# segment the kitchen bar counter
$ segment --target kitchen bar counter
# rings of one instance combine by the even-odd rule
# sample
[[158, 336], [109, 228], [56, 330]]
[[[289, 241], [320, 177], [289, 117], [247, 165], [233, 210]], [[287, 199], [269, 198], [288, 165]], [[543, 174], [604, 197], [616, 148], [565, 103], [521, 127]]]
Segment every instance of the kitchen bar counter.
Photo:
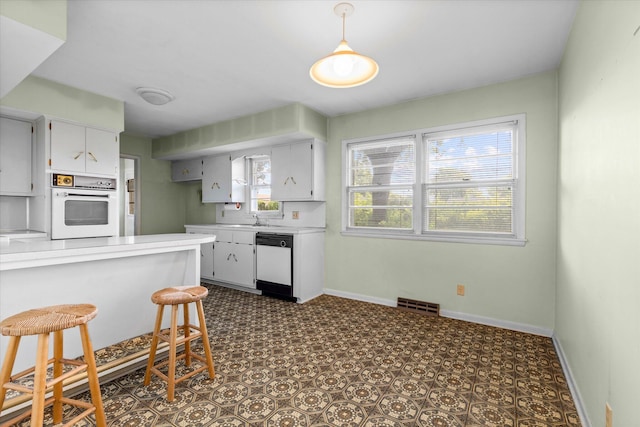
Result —
[[187, 250], [189, 246], [197, 245], [215, 240], [215, 236], [194, 234], [161, 234], [159, 235], [145, 235], [135, 236], [56, 240], [28, 239], [13, 239], [0, 243], [0, 271], [49, 265], [73, 263], [103, 259], [125, 257], [147, 253], [172, 252], [180, 249]]
[[[200, 244], [216, 241], [215, 235], [193, 234], [167, 234], [124, 237], [61, 240], [13, 239], [0, 244], [0, 318], [4, 319], [14, 314], [33, 308], [61, 304], [88, 303], [96, 305], [99, 315], [88, 324], [94, 348], [99, 349], [152, 331], [157, 307], [150, 300], [152, 292], [165, 287], [180, 285], [198, 285], [200, 281]], [[36, 341], [35, 337], [26, 337], [22, 339], [14, 370], [17, 372], [34, 364]], [[83, 354], [79, 334], [65, 334], [65, 356], [72, 358]], [[1, 336], [0, 341], [0, 359], [4, 358], [8, 337]]]

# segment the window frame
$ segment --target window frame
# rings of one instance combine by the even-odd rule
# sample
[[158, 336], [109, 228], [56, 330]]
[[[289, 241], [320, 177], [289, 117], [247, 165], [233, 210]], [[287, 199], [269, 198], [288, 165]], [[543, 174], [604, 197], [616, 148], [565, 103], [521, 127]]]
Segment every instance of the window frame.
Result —
[[[342, 212], [341, 234], [348, 236], [418, 240], [465, 243], [490, 244], [514, 246], [524, 246], [526, 242], [525, 232], [526, 170], [526, 114], [516, 114], [428, 128], [375, 136], [342, 140], [342, 180], [341, 184]], [[491, 233], [458, 231], [452, 232], [443, 231], [423, 230], [425, 184], [428, 160], [423, 137], [428, 134], [445, 133], [454, 134], [457, 130], [461, 134], [473, 128], [497, 126], [509, 122], [515, 122], [513, 140], [513, 191], [511, 212], [513, 221], [511, 234], [495, 234]], [[367, 228], [349, 226], [349, 148], [354, 144], [370, 143], [381, 140], [414, 136], [415, 170], [415, 178], [413, 184], [413, 230]]]
[[[346, 213], [346, 226], [349, 230], [350, 206], [350, 190], [355, 189], [366, 192], [375, 192], [376, 189], [380, 191], [386, 191], [390, 193], [394, 191], [400, 191], [408, 189], [412, 192], [412, 204], [415, 201], [415, 193], [416, 188], [415, 184], [416, 180], [416, 164], [417, 160], [415, 135], [411, 134], [403, 133], [388, 137], [360, 140], [355, 143], [364, 145], [369, 144], [374, 146], [384, 141], [391, 142], [387, 147], [404, 145], [399, 142], [405, 140], [413, 140], [413, 161], [414, 165], [413, 174], [413, 182], [406, 184], [402, 183], [398, 184], [375, 185], [375, 184], [359, 186], [353, 186], [349, 185], [350, 181], [348, 174], [349, 169], [345, 169], [344, 176], [346, 180], [346, 202], [347, 206]], [[412, 228], [371, 227], [357, 227], [358, 230], [370, 230], [373, 232], [399, 234], [412, 234], [415, 227], [415, 216], [414, 218], [415, 207], [412, 205]], [[345, 147], [346, 151], [345, 155], [346, 157], [345, 161], [349, 163], [349, 145], [355, 144], [351, 141]]]
[[[252, 194], [254, 188], [264, 188], [269, 187], [270, 190], [272, 185], [253, 185], [253, 164], [254, 160], [259, 160], [267, 157], [271, 163], [271, 158], [270, 154], [259, 154], [261, 155], [246, 156], [246, 168], [247, 174], [246, 178], [247, 184], [246, 197], [248, 201], [246, 204], [248, 213], [252, 215], [257, 215], [262, 218], [282, 218], [283, 214], [283, 202], [278, 200], [278, 210], [273, 210], [265, 211], [253, 210], [253, 201]], [[276, 201], [271, 199], [270, 199], [270, 201]]]

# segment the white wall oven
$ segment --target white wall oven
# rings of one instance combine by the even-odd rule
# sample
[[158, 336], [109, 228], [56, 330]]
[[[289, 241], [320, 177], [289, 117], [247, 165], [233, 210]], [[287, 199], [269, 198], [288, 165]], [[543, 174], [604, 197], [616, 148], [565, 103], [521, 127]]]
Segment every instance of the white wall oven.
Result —
[[52, 174], [52, 182], [51, 239], [62, 239], [118, 236], [118, 200], [115, 179], [68, 175]]

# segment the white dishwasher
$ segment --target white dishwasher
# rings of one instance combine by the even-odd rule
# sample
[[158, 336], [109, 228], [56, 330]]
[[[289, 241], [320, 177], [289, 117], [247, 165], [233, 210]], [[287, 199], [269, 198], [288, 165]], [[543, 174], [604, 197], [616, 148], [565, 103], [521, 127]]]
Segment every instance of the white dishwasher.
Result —
[[296, 301], [293, 295], [293, 235], [289, 234], [262, 232], [258, 232], [255, 237], [256, 241], [256, 288], [262, 291], [263, 295], [284, 299], [292, 301]]

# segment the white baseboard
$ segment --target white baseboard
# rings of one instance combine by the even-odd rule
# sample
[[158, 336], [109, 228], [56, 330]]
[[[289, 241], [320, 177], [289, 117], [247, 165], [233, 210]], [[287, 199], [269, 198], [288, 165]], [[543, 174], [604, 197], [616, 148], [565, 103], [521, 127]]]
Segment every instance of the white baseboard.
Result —
[[[530, 325], [496, 319], [487, 317], [464, 313], [456, 312], [448, 310], [440, 310], [441, 316], [470, 322], [528, 333], [549, 337], [553, 336], [553, 330]], [[397, 301], [369, 296], [365, 295], [329, 289], [324, 289], [325, 294], [356, 300], [394, 307], [397, 305]]]
[[582, 425], [584, 427], [591, 427], [592, 425], [586, 411], [580, 394], [574, 379], [567, 359], [561, 344], [554, 332], [552, 336], [552, 340], [561, 365], [577, 411]]
[[440, 310], [440, 314], [441, 316], [470, 322], [480, 324], [527, 333], [548, 337], [552, 337], [553, 333], [553, 330], [536, 326], [509, 321], [486, 317], [477, 315], [446, 310]]
[[324, 293], [329, 295], [341, 297], [349, 299], [378, 304], [388, 306], [395, 307], [397, 303], [395, 300], [391, 300], [353, 293], [330, 289], [325, 288]]

